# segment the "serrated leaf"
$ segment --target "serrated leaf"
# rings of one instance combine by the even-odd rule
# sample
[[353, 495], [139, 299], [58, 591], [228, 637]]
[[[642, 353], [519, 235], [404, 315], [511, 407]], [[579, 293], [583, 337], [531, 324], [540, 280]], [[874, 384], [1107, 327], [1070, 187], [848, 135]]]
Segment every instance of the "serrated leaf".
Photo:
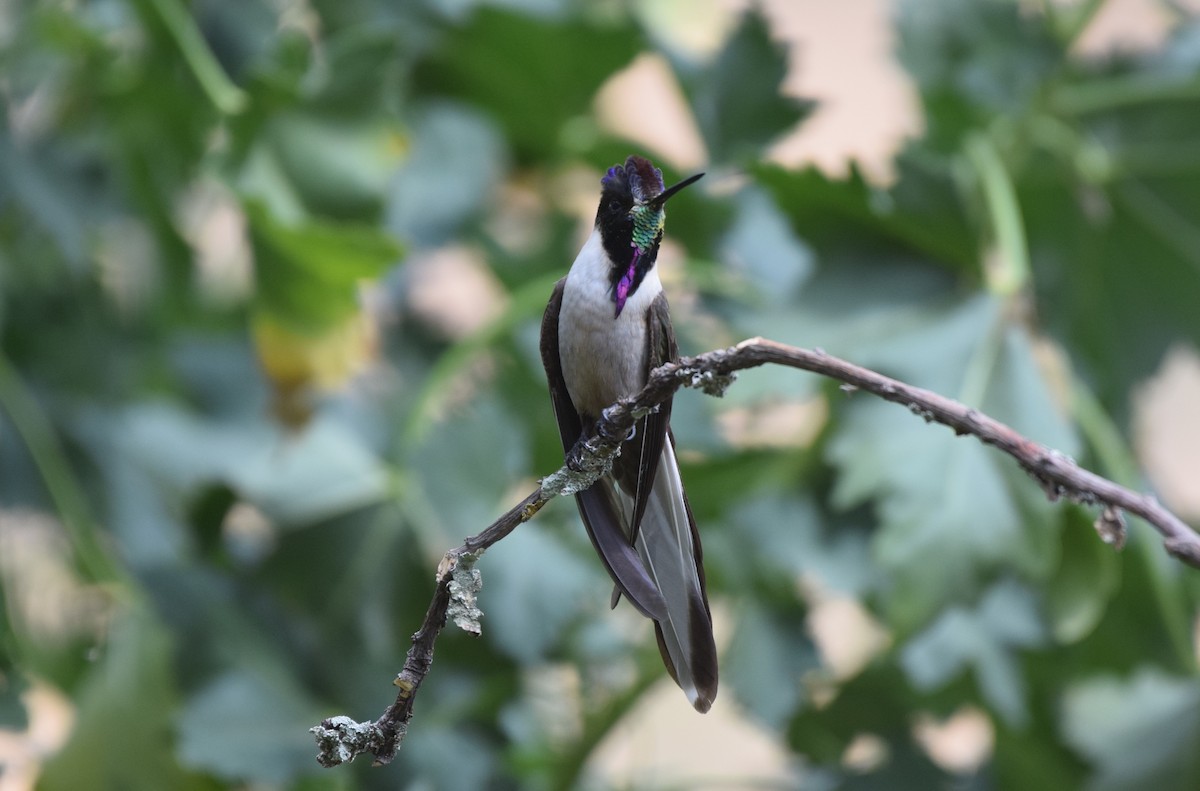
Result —
[[1091, 791], [1129, 791], [1152, 788], [1162, 791], [1188, 791], [1200, 786], [1200, 754], [1195, 750], [1200, 738], [1200, 687], [1194, 678], [1171, 677], [1153, 669], [1143, 669], [1127, 679], [1112, 677], [1094, 679], [1077, 684], [1067, 692], [1062, 708], [1062, 723], [1067, 741], [1092, 763], [1093, 773], [1087, 788]]
[[[828, 459], [840, 470], [832, 497], [841, 509], [874, 502], [880, 525], [873, 541], [873, 553], [897, 587], [886, 603], [892, 621], [903, 628], [921, 623], [947, 601], [959, 600], [975, 592], [979, 574], [988, 569], [1015, 569], [1036, 579], [1047, 575], [1053, 563], [1057, 520], [1036, 483], [1014, 472], [1015, 462], [971, 437], [956, 437], [945, 428], [929, 425], [893, 404], [856, 396], [827, 446]], [[998, 325], [997, 304], [979, 297], [942, 312], [926, 314], [924, 322], [908, 326], [888, 340], [867, 345], [857, 361], [944, 394], [957, 395], [1019, 431], [1070, 454], [1076, 445], [1072, 434], [1033, 365], [1029, 343], [1021, 330]]]
[[303, 724], [320, 720], [319, 710], [308, 703], [302, 690], [292, 689], [282, 678], [267, 679], [246, 671], [232, 671], [220, 677], [192, 696], [183, 709], [178, 722], [180, 760], [187, 766], [233, 781], [253, 781], [282, 784], [298, 775], [314, 771], [312, 741]]
[[601, 25], [577, 19], [552, 20], [494, 7], [475, 8], [466, 24], [448, 31], [431, 57], [419, 64], [415, 78], [418, 93], [457, 97], [482, 107], [498, 120], [521, 159], [536, 160], [558, 147], [564, 124], [575, 116], [588, 116], [596, 89], [610, 76], [632, 60], [643, 40], [639, 30], [626, 22]]
[[753, 188], [744, 190], [737, 198], [735, 218], [733, 224], [720, 242], [723, 259], [756, 289], [760, 298], [774, 305], [791, 301], [813, 267], [813, 253], [796, 235], [780, 210], [764, 190]]
[[927, 629], [910, 639], [900, 652], [900, 663], [914, 686], [922, 690], [938, 689], [967, 669], [972, 670], [984, 700], [1013, 727], [1022, 727], [1027, 718], [1027, 691], [1017, 649], [1038, 647], [1044, 643], [1044, 631], [1034, 596], [1027, 588], [1009, 579], [993, 585], [976, 608], [952, 607], [943, 612]]
[[845, 179], [833, 179], [813, 167], [793, 172], [773, 165], [759, 164], [750, 168], [757, 183], [766, 188], [803, 241], [815, 247], [819, 255], [834, 251], [840, 256], [856, 253], [869, 254], [910, 255], [917, 254], [957, 270], [971, 271], [978, 259], [978, 239], [964, 217], [957, 192], [949, 182], [927, 187], [925, 192], [910, 188], [909, 182], [890, 193], [868, 184], [856, 168]]
[[1021, 112], [1056, 67], [1062, 54], [1045, 21], [1047, 15], [1023, 13], [1017, 4], [1003, 0], [986, 0], [964, 3], [953, 0], [909, 0], [901, 4], [898, 16], [899, 58], [911, 75], [920, 83], [933, 136], [950, 140], [969, 125], [980, 123], [986, 112]]
[[[1157, 370], [1167, 349], [1180, 342], [1200, 343], [1200, 319], [1195, 307], [1200, 301], [1200, 215], [1193, 209], [1200, 204], [1200, 191], [1194, 178], [1173, 178], [1150, 181], [1126, 181], [1107, 191], [1081, 191], [1076, 185], [1030, 180], [1019, 194], [1027, 220], [1037, 302], [1050, 307], [1039, 314], [1050, 332], [1062, 340], [1103, 401], [1120, 420], [1129, 412], [1133, 385]], [[1186, 111], [1187, 117], [1195, 117], [1199, 103]], [[1146, 262], [1144, 266], [1130, 266], [1133, 260]]]
[[697, 70], [679, 67], [686, 92], [690, 99], [711, 159], [716, 163], [759, 159], [763, 147], [792, 128], [811, 111], [815, 103], [783, 95], [780, 90], [787, 71], [787, 55], [784, 46], [772, 40], [766, 20], [759, 11], [750, 11], [743, 15], [740, 23], [712, 62]]

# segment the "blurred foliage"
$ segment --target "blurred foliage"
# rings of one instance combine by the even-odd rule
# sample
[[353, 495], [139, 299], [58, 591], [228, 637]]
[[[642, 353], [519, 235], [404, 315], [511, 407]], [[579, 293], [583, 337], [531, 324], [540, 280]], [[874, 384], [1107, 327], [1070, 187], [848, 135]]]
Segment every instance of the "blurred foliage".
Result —
[[[898, 56], [919, 89], [926, 131], [897, 154], [892, 186], [763, 164], [765, 148], [814, 109], [779, 92], [787, 56], [755, 9], [736, 20], [715, 52], [701, 56], [678, 47], [629, 3], [329, 0], [94, 0], [77, 3], [15, 0], [0, 13], [0, 600], [0, 723], [23, 728], [30, 685], [55, 687], [76, 709], [70, 741], [42, 767], [42, 789], [600, 788], [588, 756], [663, 672], [644, 623], [607, 610], [608, 583], [568, 503], [558, 503], [483, 559], [484, 638], [446, 632], [397, 764], [318, 771], [307, 727], [331, 713], [377, 716], [430, 595], [440, 553], [486, 524], [561, 460], [536, 352], [538, 319], [551, 285], [574, 257], [580, 218], [564, 196], [631, 151], [671, 158], [614, 136], [593, 115], [596, 90], [640, 53], [656, 53], [676, 77], [708, 151], [709, 184], [738, 171], [736, 191], [691, 189], [672, 204], [669, 236], [688, 250], [675, 317], [685, 352], [699, 352], [751, 334], [830, 351], [978, 407], [1122, 483], [1145, 487], [1128, 439], [1132, 395], [1174, 343], [1200, 343], [1200, 182], [1195, 132], [1200, 112], [1200, 20], [1183, 14], [1158, 52], [1088, 60], [1072, 47], [1102, 3], [910, 0], [897, 5]], [[885, 404], [786, 370], [749, 371], [721, 402], [682, 392], [673, 412], [714, 596], [726, 618], [723, 692], [792, 751], [804, 788], [1200, 788], [1200, 690], [1193, 639], [1198, 577], [1167, 558], [1145, 525], [1133, 524], [1129, 549], [1115, 555], [1091, 533], [1091, 510], [1052, 502], [1006, 458]], [[884, 637], [859, 665], [834, 669], [814, 641], [808, 616], [830, 600], [854, 602]], [[739, 440], [716, 421], [804, 404], [824, 407], [815, 439], [765, 444]], [[949, 762], [926, 749], [915, 722], [978, 713], [994, 734], [979, 765]], [[424, 304], [432, 282], [442, 298], [479, 279], [490, 295], [455, 326]], [[483, 264], [438, 281], [435, 254], [450, 246]], [[847, 760], [864, 736], [880, 747], [879, 761]]]

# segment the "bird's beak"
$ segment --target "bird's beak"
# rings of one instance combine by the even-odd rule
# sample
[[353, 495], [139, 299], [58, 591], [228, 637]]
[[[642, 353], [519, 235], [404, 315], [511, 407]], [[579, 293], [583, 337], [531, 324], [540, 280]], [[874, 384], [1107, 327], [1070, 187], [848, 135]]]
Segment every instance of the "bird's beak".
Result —
[[694, 183], [702, 177], [705, 173], [698, 173], [668, 188], [647, 203], [653, 208], [661, 208], [668, 199], [686, 187]]

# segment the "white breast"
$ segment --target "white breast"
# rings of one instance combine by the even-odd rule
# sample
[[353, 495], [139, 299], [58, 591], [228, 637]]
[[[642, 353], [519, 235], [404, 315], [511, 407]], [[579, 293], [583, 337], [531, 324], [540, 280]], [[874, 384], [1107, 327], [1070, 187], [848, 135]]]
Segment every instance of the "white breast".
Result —
[[620, 398], [634, 394], [645, 385], [646, 357], [646, 316], [651, 303], [663, 289], [655, 268], [647, 273], [636, 292], [629, 296], [620, 316], [614, 318], [615, 304], [612, 299], [608, 260], [598, 230], [593, 230], [569, 271], [565, 285], [559, 319], [559, 349], [564, 377], [571, 399], [580, 413], [597, 418], [602, 409]]

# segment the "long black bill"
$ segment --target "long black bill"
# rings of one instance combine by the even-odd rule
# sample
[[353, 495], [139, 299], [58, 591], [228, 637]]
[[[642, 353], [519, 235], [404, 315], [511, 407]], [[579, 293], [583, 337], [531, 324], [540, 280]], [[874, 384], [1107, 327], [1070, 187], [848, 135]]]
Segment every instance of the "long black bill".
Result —
[[681, 181], [668, 188], [647, 203], [652, 207], [659, 208], [671, 197], [686, 187], [694, 183], [706, 174], [702, 172]]

